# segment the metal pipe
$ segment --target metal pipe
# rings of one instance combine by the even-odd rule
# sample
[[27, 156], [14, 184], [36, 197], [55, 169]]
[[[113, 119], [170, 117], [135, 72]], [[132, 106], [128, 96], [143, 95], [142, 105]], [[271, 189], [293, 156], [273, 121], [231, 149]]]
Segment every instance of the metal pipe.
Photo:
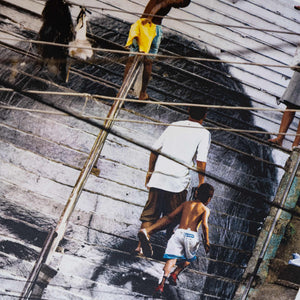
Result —
[[[268, 247], [270, 242], [277, 222], [279, 218], [282, 211], [282, 209], [278, 209], [274, 218], [271, 226], [258, 259], [254, 270], [249, 279], [242, 295], [241, 300], [245, 300], [247, 297], [254, 279], [263, 260]], [[300, 163], [300, 155], [298, 155], [298, 157], [294, 167], [288, 180], [287, 185], [279, 205], [283, 206], [286, 201], [287, 198], [295, 177], [297, 171]]]

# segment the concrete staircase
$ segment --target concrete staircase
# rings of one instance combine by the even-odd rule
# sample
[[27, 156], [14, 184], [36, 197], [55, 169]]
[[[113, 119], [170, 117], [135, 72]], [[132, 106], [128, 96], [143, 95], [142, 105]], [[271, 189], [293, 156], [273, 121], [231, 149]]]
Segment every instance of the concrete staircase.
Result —
[[[100, 129], [81, 120], [61, 114], [53, 105], [93, 117], [101, 125], [109, 110], [111, 101], [90, 99], [86, 97], [24, 93], [24, 90], [71, 92], [81, 92], [111, 96], [115, 95], [122, 80], [124, 64], [118, 55], [96, 53], [95, 57], [103, 60], [102, 64], [73, 62], [68, 83], [60, 82], [29, 57], [36, 52], [27, 45], [5, 42], [0, 49], [2, 58], [14, 57], [18, 64], [15, 75], [12, 71], [10, 63], [1, 65], [0, 87], [17, 88], [15, 92], [1, 92], [1, 104], [14, 109], [2, 108], [0, 112], [0, 179], [1, 183], [0, 194], [1, 209], [0, 218], [1, 300], [19, 296], [50, 228], [55, 226], [97, 135]], [[46, 299], [118, 299], [152, 298], [153, 289], [162, 273], [163, 262], [161, 258], [166, 244], [164, 233], [153, 235], [154, 255], [153, 259], [134, 257], [131, 253], [137, 242], [136, 234], [140, 224], [139, 217], [148, 195], [143, 183], [148, 164], [149, 151], [116, 136], [109, 135], [97, 164], [101, 175], [89, 177], [60, 247], [62, 252], [55, 253], [55, 261], [60, 268], [42, 296]], [[256, 239], [268, 210], [268, 206], [248, 193], [237, 191], [234, 186], [245, 188], [262, 194], [268, 199], [272, 199], [283, 170], [274, 165], [273, 156], [281, 157], [284, 163], [289, 153], [284, 149], [271, 149], [263, 142], [265, 137], [261, 135], [250, 138], [245, 135], [212, 130], [213, 141], [207, 166], [207, 172], [233, 185], [220, 184], [207, 176], [207, 182], [211, 182], [217, 188], [211, 205], [210, 234], [212, 248], [209, 256], [205, 255], [203, 247], [199, 249], [198, 260], [185, 272], [181, 275], [178, 288], [167, 287], [167, 299], [231, 299], [255, 245]], [[198, 87], [205, 82], [198, 77], [199, 65], [195, 63], [193, 73], [184, 65], [178, 66], [170, 61], [155, 64], [153, 77], [149, 89], [150, 99], [162, 101], [187, 102], [215, 103], [231, 104], [242, 91], [237, 79], [226, 80], [227, 88], [213, 84]], [[146, 122], [153, 121], [167, 123], [186, 118], [186, 109], [152, 104], [143, 106], [126, 103], [118, 118]], [[116, 122], [113, 129], [130, 138], [151, 145], [166, 127], [157, 124]], [[210, 111], [206, 125], [215, 127], [217, 123], [238, 128], [257, 128], [250, 113]], [[108, 17], [93, 20], [92, 34], [96, 35], [97, 23], [108, 30], [98, 37], [108, 43], [115, 43], [119, 39], [119, 48], [126, 35], [127, 23]], [[34, 36], [40, 23], [38, 16], [24, 28], [11, 24], [1, 15], [1, 28], [10, 30], [10, 36]], [[34, 10], [29, 7], [18, 12], [19, 20], [27, 20]], [[163, 49], [172, 43], [175, 36], [166, 37]], [[240, 101], [247, 106], [249, 96], [245, 95]], [[178, 34], [178, 41], [184, 48], [185, 40]], [[258, 160], [253, 157], [269, 160], [270, 164]], [[117, 29], [112, 30], [109, 25], [114, 22]], [[196, 51], [193, 45], [185, 51]], [[196, 182], [197, 176], [194, 172], [192, 182]], [[8, 12], [16, 9], [9, 7]]]

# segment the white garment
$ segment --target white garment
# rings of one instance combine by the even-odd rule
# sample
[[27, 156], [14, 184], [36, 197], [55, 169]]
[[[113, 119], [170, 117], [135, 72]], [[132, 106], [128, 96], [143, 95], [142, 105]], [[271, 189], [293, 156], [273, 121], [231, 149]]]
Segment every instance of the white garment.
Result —
[[76, 35], [76, 39], [73, 41], [69, 43], [69, 55], [72, 57], [76, 57], [85, 60], [92, 57], [93, 53], [92, 47], [89, 41], [87, 40], [86, 35], [87, 28], [86, 21], [86, 16], [84, 11], [80, 11], [78, 23], [75, 28]]
[[[197, 122], [186, 120], [172, 123], [171, 125], [177, 125], [175, 126], [169, 126], [163, 133], [153, 146], [155, 150], [159, 150], [163, 153], [168, 155], [192, 167], [194, 157], [197, 161], [206, 162], [211, 141], [211, 137], [210, 132]], [[190, 176], [188, 168], [169, 159], [161, 155], [159, 155], [156, 162], [154, 171], [147, 186], [177, 193], [186, 189], [190, 182]]]

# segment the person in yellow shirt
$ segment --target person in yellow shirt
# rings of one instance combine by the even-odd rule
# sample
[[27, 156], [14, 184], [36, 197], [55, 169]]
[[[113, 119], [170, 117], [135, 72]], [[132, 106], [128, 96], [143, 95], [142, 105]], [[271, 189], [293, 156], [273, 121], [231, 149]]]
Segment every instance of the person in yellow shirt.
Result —
[[[182, 8], [188, 6], [192, 0], [150, 0], [146, 6], [144, 11], [139, 25], [149, 27], [150, 33], [149, 38], [153, 39], [149, 49], [148, 53], [153, 54], [157, 54], [162, 37], [162, 28], [161, 26], [163, 18], [168, 14], [172, 7], [177, 8]], [[152, 66], [155, 56], [144, 56], [144, 67], [141, 91], [140, 90], [139, 99], [144, 100], [148, 99], [148, 95], [146, 91], [151, 76], [152, 70]], [[130, 35], [126, 46], [130, 45], [130, 52], [145, 52], [144, 48], [140, 49], [143, 41], [139, 40], [136, 38], [131, 39]], [[124, 77], [125, 78], [132, 64], [134, 55], [130, 55], [125, 68]], [[152, 29], [154, 25], [154, 35]]]

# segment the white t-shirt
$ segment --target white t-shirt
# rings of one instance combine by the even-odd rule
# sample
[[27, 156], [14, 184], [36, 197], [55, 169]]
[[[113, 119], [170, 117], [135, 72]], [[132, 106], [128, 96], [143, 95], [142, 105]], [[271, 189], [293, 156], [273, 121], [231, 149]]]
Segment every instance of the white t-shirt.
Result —
[[[188, 165], [193, 166], [194, 157], [197, 161], [206, 162], [211, 141], [211, 137], [210, 132], [197, 122], [186, 120], [172, 123], [171, 125], [178, 125], [176, 126], [169, 126], [154, 144], [153, 146], [155, 150], [158, 150]], [[156, 162], [154, 171], [147, 186], [152, 187], [172, 192], [180, 192], [184, 190], [188, 187], [190, 180], [189, 170], [188, 168], [169, 159], [161, 155], [159, 155]]]

